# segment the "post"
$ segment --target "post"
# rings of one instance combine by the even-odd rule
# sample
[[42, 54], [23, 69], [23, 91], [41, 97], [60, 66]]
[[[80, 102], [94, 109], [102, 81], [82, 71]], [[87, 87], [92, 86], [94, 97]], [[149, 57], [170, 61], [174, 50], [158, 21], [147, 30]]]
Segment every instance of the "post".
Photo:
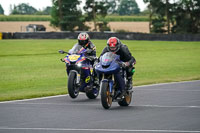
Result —
[[166, 8], [165, 12], [166, 10], [167, 23], [167, 33], [170, 34], [170, 27], [169, 14], [169, 2], [170, 1], [166, 0]]

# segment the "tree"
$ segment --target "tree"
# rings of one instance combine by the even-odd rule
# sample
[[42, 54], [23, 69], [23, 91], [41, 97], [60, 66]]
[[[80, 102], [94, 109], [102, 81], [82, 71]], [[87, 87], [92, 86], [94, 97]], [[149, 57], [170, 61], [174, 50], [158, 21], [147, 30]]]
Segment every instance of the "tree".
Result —
[[23, 3], [21, 4], [20, 4], [17, 6], [14, 5], [14, 8], [11, 12], [11, 14], [23, 14], [21, 15], [28, 14], [34, 14], [38, 11], [33, 7], [28, 5], [28, 4]]
[[165, 24], [166, 20], [161, 16], [160, 16], [156, 17], [156, 18], [152, 20], [152, 24], [153, 26], [151, 28], [151, 32], [154, 33], [165, 33], [166, 31], [167, 30], [163, 27], [165, 27]]
[[200, 0], [179, 0], [175, 5], [173, 14], [174, 12], [173, 21], [174, 19], [172, 30], [173, 33], [200, 33]]
[[150, 15], [149, 13], [149, 20], [150, 20], [149, 24], [149, 28], [150, 32], [155, 33], [163, 33], [167, 31], [163, 28], [165, 28], [165, 21], [166, 23], [165, 14], [165, 6], [163, 2], [161, 1], [163, 0], [142, 0], [146, 3], [149, 3], [148, 7]]
[[50, 15], [51, 13], [51, 11], [52, 7], [48, 7], [50, 6], [47, 7], [42, 11], [44, 15]]
[[107, 0], [107, 2], [109, 9], [108, 7], [108, 12], [106, 13], [111, 14], [116, 14], [117, 13], [118, 5], [118, 4], [120, 0]]
[[4, 10], [1, 5], [0, 3], [0, 14], [3, 14], [4, 16]]
[[140, 12], [140, 8], [139, 10], [138, 5], [135, 0], [121, 0], [118, 10], [118, 14], [121, 15], [126, 15], [139, 14]]
[[103, 27], [107, 29], [107, 25], [106, 27], [107, 23], [105, 22], [98, 22], [97, 24], [98, 17], [100, 17], [104, 18], [107, 14], [108, 9], [109, 7], [106, 0], [96, 1], [98, 0], [86, 0], [86, 5], [84, 7], [85, 13], [86, 11], [86, 16], [85, 20], [88, 21], [93, 21], [94, 23], [94, 30], [97, 31], [97, 26], [99, 26], [99, 28]]
[[88, 28], [85, 26], [84, 25], [84, 18], [82, 17], [82, 13], [80, 9], [79, 11], [77, 5], [78, 5], [81, 3], [77, 0], [52, 0], [53, 4], [51, 15], [52, 16], [51, 25], [56, 26], [54, 27], [58, 27], [62, 30], [60, 31], [67, 31], [65, 30], [74, 31], [76, 27], [77, 30], [84, 30]]
[[[166, 31], [169, 33], [200, 33], [200, 0], [182, 0], [174, 1], [173, 3], [169, 3], [169, 0], [144, 0], [144, 2], [149, 3], [149, 5], [148, 7], [150, 11], [150, 30], [151, 32], [162, 33]], [[164, 30], [159, 30], [162, 29]]]
[[36, 15], [50, 15], [51, 13], [51, 11], [52, 7], [48, 7], [50, 6], [47, 7], [43, 10], [38, 10], [40, 11], [36, 12]]
[[141, 11], [139, 15], [144, 16], [148, 16], [150, 13], [148, 9], [144, 9], [146, 10]]

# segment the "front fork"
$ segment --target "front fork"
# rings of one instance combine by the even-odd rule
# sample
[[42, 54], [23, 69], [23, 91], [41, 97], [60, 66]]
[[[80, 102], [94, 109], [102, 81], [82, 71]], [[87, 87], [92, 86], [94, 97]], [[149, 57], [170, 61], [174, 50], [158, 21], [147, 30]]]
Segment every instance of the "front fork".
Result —
[[114, 74], [112, 74], [112, 79], [108, 80], [110, 79], [105, 79], [105, 75], [103, 73], [102, 78], [102, 82], [108, 82], [109, 86], [109, 91], [111, 95], [113, 91], [111, 90], [113, 90], [114, 78]]
[[71, 70], [70, 73], [73, 72], [77, 73], [76, 74], [76, 84], [80, 84], [80, 74], [75, 70]]
[[[102, 75], [102, 82], [108, 82], [109, 86], [109, 91], [111, 96], [114, 97], [119, 94], [117, 94], [118, 93], [123, 92], [123, 91], [125, 88], [125, 79], [123, 78], [122, 77], [120, 73], [116, 73], [118, 74], [112, 74], [110, 78], [106, 79], [105, 78], [105, 74]], [[112, 90], [114, 89], [114, 82], [117, 82], [118, 85], [117, 90], [116, 90]], [[116, 93], [115, 95], [115, 91], [116, 91]]]

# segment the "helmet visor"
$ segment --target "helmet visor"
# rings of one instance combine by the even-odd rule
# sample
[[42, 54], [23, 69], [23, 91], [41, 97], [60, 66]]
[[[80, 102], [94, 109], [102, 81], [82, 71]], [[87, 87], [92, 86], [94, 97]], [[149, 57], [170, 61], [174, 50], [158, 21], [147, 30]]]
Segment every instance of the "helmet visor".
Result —
[[109, 42], [109, 47], [110, 51], [114, 52], [117, 48], [117, 42], [113, 41], [115, 42]]
[[109, 47], [111, 51], [115, 52], [114, 51], [118, 48], [116, 47]]
[[79, 45], [84, 46], [88, 43], [88, 40], [78, 40]]

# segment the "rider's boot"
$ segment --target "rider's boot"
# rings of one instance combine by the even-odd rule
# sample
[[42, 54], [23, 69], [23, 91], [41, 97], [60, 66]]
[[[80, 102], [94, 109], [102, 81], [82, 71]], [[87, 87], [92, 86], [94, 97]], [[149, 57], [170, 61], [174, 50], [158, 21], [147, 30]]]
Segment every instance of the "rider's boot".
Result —
[[96, 89], [99, 85], [99, 80], [97, 75], [95, 71], [94, 74], [93, 72], [94, 78], [93, 85], [96, 86]]
[[99, 81], [98, 77], [95, 77], [94, 81], [94, 85], [97, 86], [99, 86]]
[[131, 90], [132, 88], [132, 76], [131, 76], [126, 79], [128, 79], [127, 84], [127, 90]]

